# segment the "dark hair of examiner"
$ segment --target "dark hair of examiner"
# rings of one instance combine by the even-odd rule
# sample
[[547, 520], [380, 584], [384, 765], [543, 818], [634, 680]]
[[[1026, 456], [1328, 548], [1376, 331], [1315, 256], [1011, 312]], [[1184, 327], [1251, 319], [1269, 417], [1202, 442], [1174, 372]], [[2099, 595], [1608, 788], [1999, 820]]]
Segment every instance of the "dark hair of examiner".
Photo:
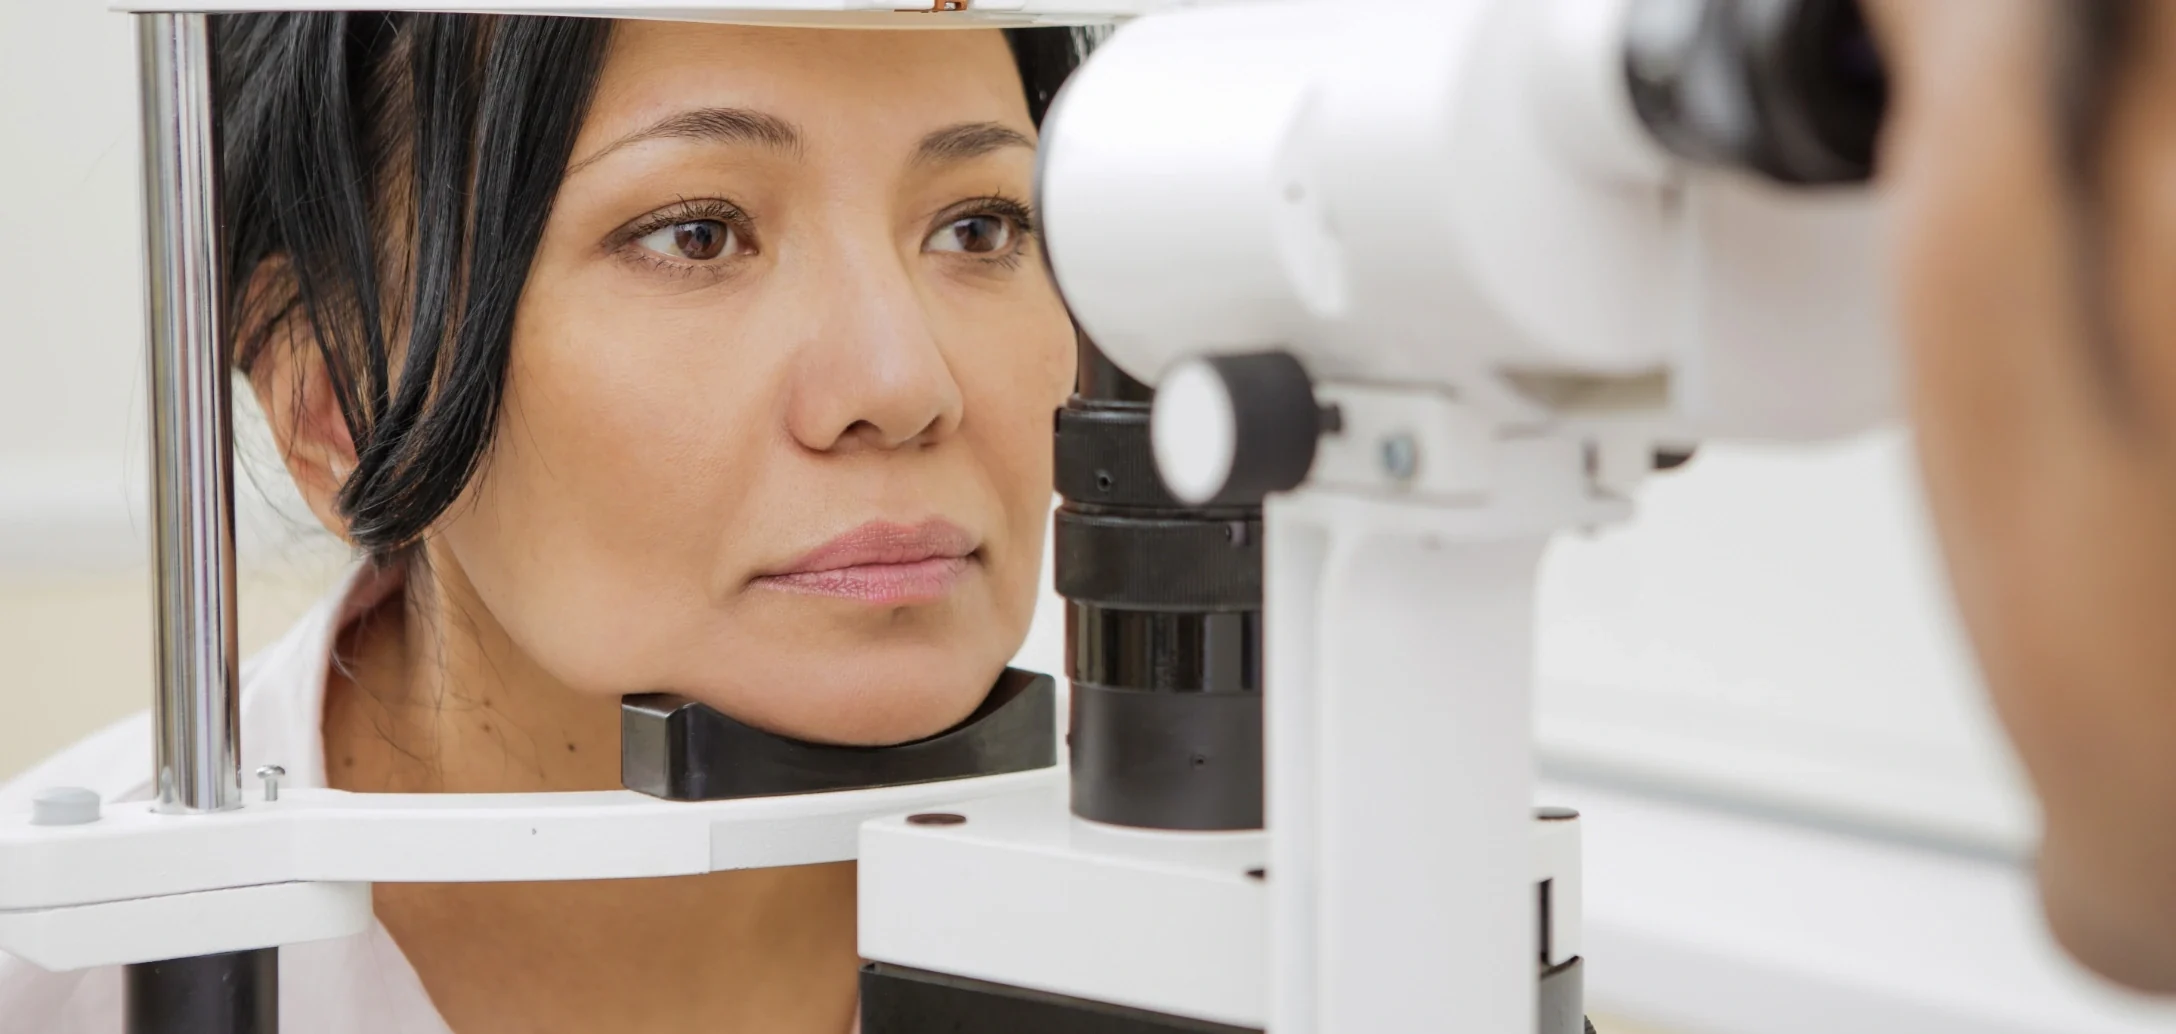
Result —
[[[322, 13], [222, 15], [211, 19], [222, 157], [224, 316], [236, 368], [248, 375], [271, 346], [306, 325], [320, 352], [336, 404], [355, 445], [357, 465], [337, 497], [353, 543], [381, 564], [399, 559], [460, 495], [490, 448], [504, 387], [516, 307], [604, 58], [612, 23], [580, 18], [430, 14]], [[1051, 98], [1086, 50], [1082, 30], [1048, 28], [1007, 31], [1032, 116], [1039, 124]]]

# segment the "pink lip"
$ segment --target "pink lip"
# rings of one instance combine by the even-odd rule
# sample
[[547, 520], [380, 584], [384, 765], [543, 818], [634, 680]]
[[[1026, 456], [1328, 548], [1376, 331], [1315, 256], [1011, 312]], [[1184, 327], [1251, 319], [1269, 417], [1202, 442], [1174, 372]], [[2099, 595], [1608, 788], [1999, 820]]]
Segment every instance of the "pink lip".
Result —
[[936, 602], [948, 596], [969, 571], [978, 544], [973, 536], [950, 522], [935, 518], [914, 526], [872, 521], [830, 540], [786, 567], [758, 577], [755, 583], [788, 591], [890, 605], [906, 605]]

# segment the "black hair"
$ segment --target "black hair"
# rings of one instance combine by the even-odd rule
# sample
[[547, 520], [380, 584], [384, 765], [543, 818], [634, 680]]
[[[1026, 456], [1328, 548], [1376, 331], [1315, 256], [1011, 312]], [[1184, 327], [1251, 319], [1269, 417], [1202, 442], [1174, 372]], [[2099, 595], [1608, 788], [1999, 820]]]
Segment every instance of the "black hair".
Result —
[[[289, 13], [217, 15], [211, 21], [222, 167], [224, 311], [235, 369], [249, 375], [274, 346], [305, 330], [313, 339], [358, 458], [336, 497], [352, 542], [383, 563], [404, 554], [458, 498], [487, 456], [501, 407], [515, 310], [605, 56], [612, 23], [582, 18], [431, 14]], [[1039, 28], [1006, 31], [1031, 114], [1037, 123], [1090, 44], [1084, 30]]]

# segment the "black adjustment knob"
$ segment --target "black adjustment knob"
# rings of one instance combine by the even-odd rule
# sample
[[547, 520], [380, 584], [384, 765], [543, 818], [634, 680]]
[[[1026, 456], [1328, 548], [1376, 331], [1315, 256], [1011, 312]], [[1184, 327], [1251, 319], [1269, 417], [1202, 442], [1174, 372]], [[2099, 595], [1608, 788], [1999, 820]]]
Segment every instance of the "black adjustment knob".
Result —
[[1159, 383], [1151, 419], [1151, 436], [1160, 477], [1174, 498], [1193, 506], [1258, 504], [1267, 493], [1291, 489], [1304, 481], [1314, 461], [1318, 439], [1325, 429], [1324, 412], [1315, 400], [1307, 370], [1288, 352], [1194, 358], [1174, 366]]

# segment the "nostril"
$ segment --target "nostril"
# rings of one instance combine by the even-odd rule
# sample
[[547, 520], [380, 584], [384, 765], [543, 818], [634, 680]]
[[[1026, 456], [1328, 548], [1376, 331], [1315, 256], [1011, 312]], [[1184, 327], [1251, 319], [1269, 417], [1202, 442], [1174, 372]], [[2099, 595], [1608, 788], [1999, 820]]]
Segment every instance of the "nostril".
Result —
[[925, 429], [909, 434], [903, 434], [876, 421], [870, 420], [858, 420], [847, 426], [839, 437], [839, 442], [859, 447], [886, 450], [905, 448], [919, 444], [925, 437]]

